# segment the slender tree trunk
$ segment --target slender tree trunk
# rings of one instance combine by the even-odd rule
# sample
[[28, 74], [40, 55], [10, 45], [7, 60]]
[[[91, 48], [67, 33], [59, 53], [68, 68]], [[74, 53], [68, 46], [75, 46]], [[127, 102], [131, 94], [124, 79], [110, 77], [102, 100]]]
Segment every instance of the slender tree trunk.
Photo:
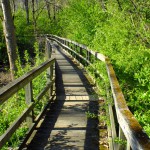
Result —
[[137, 8], [137, 7], [134, 1], [132, 0], [130, 0], [133, 5], [136, 10]]
[[12, 81], [14, 78], [14, 73], [17, 69], [17, 68], [15, 64], [16, 58], [17, 60], [16, 47], [17, 46], [16, 41], [15, 30], [12, 16], [11, 12], [10, 1], [8, 0], [1, 0], [2, 9], [4, 18], [3, 23], [3, 28], [6, 41], [7, 51], [10, 65], [11, 77]]
[[34, 31], [35, 36], [37, 34], [36, 31], [36, 24], [35, 11], [35, 2], [36, 1], [32, 0], [32, 13], [33, 19]]
[[39, 4], [38, 0], [36, 0], [36, 8], [39, 9]]
[[29, 13], [28, 0], [24, 0], [24, 2], [26, 13], [26, 19], [28, 25], [29, 23]]
[[13, 17], [14, 17], [16, 9], [16, 5], [14, 0], [12, 0], [12, 4], [13, 12]]
[[122, 11], [122, 7], [120, 2], [121, 1], [117, 0], [118, 5], [120, 10]]
[[107, 9], [103, 0], [100, 0], [101, 5], [103, 10], [106, 11]]
[[50, 11], [50, 5], [48, 0], [45, 0], [46, 5], [47, 9], [48, 16], [49, 20], [51, 18]]
[[55, 4], [56, 6], [55, 0], [54, 1], [53, 8], [54, 14], [53, 18], [55, 21], [56, 17], [56, 8]]

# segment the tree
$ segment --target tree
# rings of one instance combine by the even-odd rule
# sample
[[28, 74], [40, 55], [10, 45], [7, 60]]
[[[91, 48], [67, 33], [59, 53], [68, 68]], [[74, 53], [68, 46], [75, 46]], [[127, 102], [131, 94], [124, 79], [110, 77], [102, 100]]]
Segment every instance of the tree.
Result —
[[10, 2], [9, 0], [1, 0], [2, 9], [3, 13], [3, 29], [6, 42], [8, 56], [9, 60], [11, 74], [11, 78], [13, 81], [14, 77], [14, 73], [17, 69], [16, 65], [15, 64], [16, 58], [17, 60], [16, 47], [17, 47], [16, 40], [15, 31], [12, 15], [11, 11]]
[[24, 3], [26, 12], [26, 16], [27, 24], [29, 24], [29, 13], [28, 0], [24, 0]]
[[105, 2], [102, 0], [100, 0], [101, 5], [103, 10], [106, 11], [107, 9], [105, 5]]
[[37, 24], [35, 14], [35, 0], [32, 0], [32, 15], [33, 19], [34, 31], [35, 36], [37, 33], [36, 28]]
[[47, 9], [48, 16], [49, 20], [51, 18], [50, 11], [50, 2], [49, 4], [48, 0], [45, 0], [46, 5]]
[[55, 0], [52, 2], [54, 2], [53, 6], [54, 14], [53, 18], [55, 21], [56, 17], [56, 8], [55, 4], [56, 6]]
[[122, 11], [122, 7], [120, 2], [121, 1], [117, 0], [118, 5], [120, 10]]

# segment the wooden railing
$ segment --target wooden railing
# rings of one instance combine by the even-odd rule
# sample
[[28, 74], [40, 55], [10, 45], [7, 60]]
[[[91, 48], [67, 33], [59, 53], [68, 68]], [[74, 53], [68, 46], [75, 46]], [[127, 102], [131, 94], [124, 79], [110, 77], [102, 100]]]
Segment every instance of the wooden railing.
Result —
[[[99, 62], [101, 61], [105, 63], [111, 89], [114, 105], [116, 107], [113, 107], [113, 104], [109, 104], [108, 107], [109, 105], [110, 126], [108, 126], [109, 147], [110, 150], [131, 150], [129, 149], [136, 150], [150, 150], [150, 140], [147, 134], [145, 133], [140, 125], [133, 115], [130, 111], [127, 105], [120, 87], [110, 60], [105, 56], [104, 55], [89, 49], [85, 46], [76, 42], [67, 39], [52, 35], [47, 35], [47, 36], [49, 40], [57, 42], [61, 47], [74, 57], [78, 61], [84, 65], [88, 65], [93, 63], [94, 60], [99, 60]], [[121, 143], [122, 139], [123, 140], [127, 141], [125, 145], [119, 144], [117, 143]], [[118, 142], [115, 140], [118, 139]], [[117, 127], [118, 125], [118, 129], [117, 131]], [[97, 70], [97, 68], [94, 69]], [[112, 109], [115, 108], [114, 110]]]
[[[20, 116], [15, 120], [5, 132], [4, 134], [0, 136], [0, 149], [2, 148], [4, 144], [8, 141], [15, 131], [19, 128], [23, 121], [27, 121], [29, 128], [27, 135], [24, 140], [25, 143], [29, 137], [38, 123], [47, 107], [46, 105], [41, 112], [40, 112], [36, 118], [34, 116], [34, 109], [37, 104], [41, 101], [46, 92], [48, 92], [49, 98], [47, 104], [51, 102], [53, 98], [54, 93], [53, 88], [55, 82], [55, 78], [53, 70], [55, 62], [55, 58], [50, 58], [51, 56], [52, 51], [50, 43], [47, 40], [46, 45], [46, 52], [47, 60], [36, 68], [30, 71], [24, 75], [5, 86], [0, 89], [0, 105], [2, 105], [5, 101], [7, 104], [7, 100], [12, 96], [17, 93], [20, 89], [24, 88], [25, 92], [25, 98], [27, 106]], [[33, 82], [31, 82], [43, 72], [46, 71], [47, 77], [46, 77], [47, 82], [46, 85], [36, 97], [36, 101], [34, 98], [33, 100], [33, 90], [32, 86]], [[21, 150], [21, 145], [20, 148]]]

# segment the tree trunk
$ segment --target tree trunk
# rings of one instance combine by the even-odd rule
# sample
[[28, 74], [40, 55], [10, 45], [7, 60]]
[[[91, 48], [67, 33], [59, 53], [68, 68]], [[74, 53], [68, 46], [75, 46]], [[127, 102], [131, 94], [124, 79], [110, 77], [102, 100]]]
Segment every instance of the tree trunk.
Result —
[[35, 11], [35, 2], [36, 1], [32, 0], [32, 13], [33, 19], [34, 31], [35, 37], [37, 33], [36, 32], [36, 24]]
[[29, 13], [28, 0], [24, 0], [24, 2], [26, 13], [26, 21], [28, 25], [29, 23]]
[[56, 9], [55, 4], [56, 6], [55, 0], [54, 1], [53, 8], [54, 14], [53, 18], [55, 21], [56, 17]]
[[15, 30], [12, 16], [11, 12], [10, 1], [8, 0], [1, 0], [2, 9], [4, 18], [3, 23], [3, 28], [6, 41], [7, 51], [10, 65], [11, 77], [12, 81], [14, 78], [14, 73], [17, 69], [16, 64], [15, 66], [15, 62], [17, 58], [16, 49], [16, 44], [17, 46], [16, 41]]
[[39, 4], [38, 0], [36, 0], [36, 8], [39, 9]]
[[106, 11], [107, 9], [105, 5], [105, 2], [102, 0], [100, 0], [101, 5], [103, 10]]
[[122, 7], [120, 2], [121, 1], [117, 0], [118, 5], [120, 10], [122, 11]]
[[12, 10], [13, 16], [14, 17], [15, 16], [16, 6], [15, 2], [16, 1], [12, 0], [12, 8], [13, 12]]
[[50, 5], [48, 0], [45, 0], [46, 5], [47, 9], [48, 16], [49, 20], [51, 16], [50, 15]]

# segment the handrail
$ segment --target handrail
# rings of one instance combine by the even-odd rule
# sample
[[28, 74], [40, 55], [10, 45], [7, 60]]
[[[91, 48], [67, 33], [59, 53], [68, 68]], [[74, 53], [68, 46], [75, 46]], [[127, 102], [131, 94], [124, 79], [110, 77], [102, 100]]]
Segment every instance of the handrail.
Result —
[[27, 84], [30, 82], [36, 77], [40, 74], [50, 66], [54, 63], [55, 59], [51, 59], [44, 62], [44, 63], [40, 65], [36, 68], [30, 71], [24, 75], [14, 81], [7, 85], [3, 87], [0, 91], [0, 104], [2, 104], [3, 103], [15, 93], [22, 88]]
[[[25, 92], [25, 99], [28, 106], [25, 109], [19, 117], [15, 120], [14, 121], [10, 127], [6, 130], [4, 134], [0, 136], [0, 150], [4, 145], [10, 138], [15, 131], [20, 127], [21, 123], [27, 119], [27, 121], [29, 128], [28, 136], [30, 136], [32, 132], [37, 124], [39, 120], [42, 116], [43, 114], [42, 112], [46, 110], [44, 109], [43, 109], [39, 116], [35, 119], [34, 118], [33, 110], [37, 103], [38, 103], [48, 90], [50, 91], [49, 94], [50, 100], [49, 98], [48, 104], [53, 98], [53, 87], [55, 80], [53, 70], [55, 62], [55, 58], [51, 58], [51, 56], [52, 50], [49, 42], [46, 43], [46, 47], [47, 59], [49, 59], [34, 69], [25, 74], [19, 78], [13, 81], [0, 89], [0, 105], [7, 101], [11, 96], [17, 93], [20, 89], [24, 88]], [[39, 94], [36, 99], [38, 101], [34, 101], [33, 98], [32, 80], [34, 79], [46, 70], [47, 70], [47, 81], [46, 85], [43, 89]]]
[[[136, 119], [129, 109], [127, 105], [123, 94], [119, 85], [119, 83], [116, 77], [115, 72], [111, 63], [109, 59], [105, 56], [104, 55], [89, 49], [84, 45], [78, 43], [65, 38], [63, 38], [53, 35], [47, 35], [48, 38], [49, 36], [49, 40], [57, 42], [59, 45], [71, 54], [79, 57], [78, 61], [81, 63], [80, 59], [84, 60], [89, 64], [91, 63], [90, 58], [91, 54], [94, 58], [104, 62], [105, 63], [110, 84], [114, 102], [116, 115], [117, 119], [117, 123], [119, 124], [119, 134], [118, 132], [119, 139], [124, 139], [128, 140], [126, 146], [120, 145], [118, 144], [116, 147], [115, 138], [117, 137], [116, 130], [113, 124], [115, 120], [113, 116], [114, 114], [109, 114], [112, 118], [110, 118], [111, 124], [114, 128], [111, 127], [112, 131], [109, 136], [112, 136], [113, 148], [115, 150], [121, 150], [121, 149], [126, 147], [126, 150], [128, 150], [131, 148], [134, 150], [149, 150], [150, 148], [150, 139]], [[112, 106], [111, 105], [111, 109], [108, 110], [112, 110]], [[109, 112], [109, 113], [113, 113], [113, 111]], [[81, 50], [79, 52], [78, 48], [79, 49]], [[82, 56], [86, 54], [86, 56]]]

